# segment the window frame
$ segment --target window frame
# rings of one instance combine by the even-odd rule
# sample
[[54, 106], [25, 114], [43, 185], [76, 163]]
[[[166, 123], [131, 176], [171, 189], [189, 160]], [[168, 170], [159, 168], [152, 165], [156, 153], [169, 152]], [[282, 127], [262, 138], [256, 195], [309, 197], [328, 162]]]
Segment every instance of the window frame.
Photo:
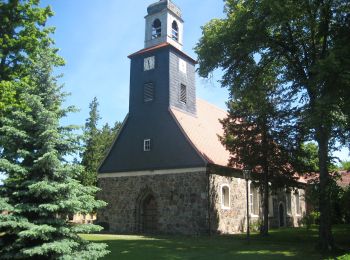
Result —
[[300, 193], [298, 189], [296, 189], [295, 193], [294, 191], [295, 203], [295, 212], [296, 216], [301, 216], [302, 213], [300, 201]]
[[292, 215], [292, 200], [291, 191], [289, 190], [287, 191], [286, 192], [286, 214], [290, 216]]
[[271, 192], [269, 193], [268, 204], [268, 216], [270, 217], [274, 217], [274, 207], [273, 203], [274, 199], [274, 194], [273, 196]]
[[[259, 195], [259, 191], [257, 187], [254, 187], [253, 189], [250, 187], [254, 186], [253, 182], [250, 182], [249, 185], [249, 210], [250, 208], [249, 215], [252, 217], [258, 217], [259, 215], [259, 210], [260, 206], [259, 199], [260, 201]], [[254, 201], [254, 191], [256, 194], [256, 199], [257, 205], [255, 205]], [[253, 212], [255, 207], [258, 207], [256, 208], [258, 212]]]
[[[231, 208], [230, 205], [231, 205], [230, 186], [227, 184], [222, 184], [220, 188], [221, 194], [221, 208], [226, 210]], [[227, 193], [228, 199], [228, 206], [225, 205], [224, 190], [225, 189], [227, 189], [228, 195]]]
[[[155, 39], [157, 39], [161, 37], [162, 33], [162, 24], [159, 18], [156, 18], [152, 23], [152, 27], [151, 36], [152, 40]], [[157, 21], [159, 21], [159, 26], [157, 27], [155, 27], [156, 20]]]
[[[177, 20], [173, 20], [171, 27], [171, 38], [175, 41], [179, 42], [179, 27], [176, 21]], [[174, 25], [176, 26], [174, 29]]]
[[143, 146], [143, 150], [144, 152], [148, 152], [151, 151], [151, 139], [149, 138], [145, 139], [144, 138]]

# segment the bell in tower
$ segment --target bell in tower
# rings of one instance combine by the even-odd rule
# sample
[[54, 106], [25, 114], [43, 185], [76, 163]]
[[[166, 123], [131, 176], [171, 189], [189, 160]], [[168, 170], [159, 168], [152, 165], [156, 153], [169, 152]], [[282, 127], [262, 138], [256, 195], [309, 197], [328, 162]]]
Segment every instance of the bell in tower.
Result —
[[182, 50], [183, 42], [183, 21], [181, 17], [181, 10], [173, 3], [169, 0], [161, 0], [158, 2], [150, 5], [147, 9], [147, 15], [145, 18], [146, 22], [145, 33], [145, 48], [151, 47], [165, 42], [170, 43], [174, 46], [180, 50]]

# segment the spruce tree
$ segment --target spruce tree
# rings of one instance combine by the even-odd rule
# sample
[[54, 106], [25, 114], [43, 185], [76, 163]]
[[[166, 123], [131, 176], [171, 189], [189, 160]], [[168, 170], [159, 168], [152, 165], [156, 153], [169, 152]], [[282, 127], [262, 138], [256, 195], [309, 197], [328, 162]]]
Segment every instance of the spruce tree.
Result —
[[100, 132], [98, 128], [98, 122], [101, 118], [99, 114], [98, 107], [99, 104], [96, 96], [89, 105], [90, 110], [89, 114], [89, 118], [86, 120], [83, 137], [84, 139], [84, 150], [82, 154], [82, 161], [81, 163], [84, 167], [84, 171], [79, 178], [82, 184], [87, 186], [92, 185], [96, 185], [97, 179], [97, 168], [99, 164], [100, 159], [99, 152], [98, 137]]
[[84, 170], [79, 177], [80, 182], [84, 185], [91, 185], [95, 186], [97, 183], [97, 174], [98, 168], [112, 145], [114, 139], [121, 126], [121, 122], [116, 122], [112, 129], [107, 122], [100, 130], [98, 127], [98, 123], [101, 118], [99, 114], [98, 107], [99, 104], [96, 96], [92, 101], [89, 106], [90, 110], [88, 119], [86, 119], [86, 123], [84, 129], [84, 150], [82, 154], [82, 159], [81, 163], [84, 168]]
[[15, 107], [7, 112], [1, 119], [0, 138], [1, 151], [0, 164], [0, 172], [5, 173], [7, 177], [0, 189], [0, 210], [9, 213], [0, 215], [0, 233], [3, 233], [0, 254], [2, 259], [96, 259], [108, 253], [105, 244], [91, 243], [82, 239], [78, 234], [101, 231], [101, 227], [94, 225], [74, 225], [68, 222], [68, 215], [79, 213], [85, 214], [92, 212], [106, 204], [101, 201], [95, 200], [95, 193], [98, 188], [82, 186], [75, 178], [80, 174], [82, 168], [66, 161], [66, 157], [75, 152], [79, 143], [71, 132], [72, 128], [60, 126], [59, 120], [73, 109], [61, 109], [65, 96], [57, 82], [57, 78], [53, 76], [53, 68], [63, 64], [62, 59], [56, 55], [57, 51], [49, 44], [41, 49], [37, 49], [31, 59], [28, 68], [28, 78], [22, 80], [23, 87], [17, 91], [18, 98], [24, 101], [25, 107]]

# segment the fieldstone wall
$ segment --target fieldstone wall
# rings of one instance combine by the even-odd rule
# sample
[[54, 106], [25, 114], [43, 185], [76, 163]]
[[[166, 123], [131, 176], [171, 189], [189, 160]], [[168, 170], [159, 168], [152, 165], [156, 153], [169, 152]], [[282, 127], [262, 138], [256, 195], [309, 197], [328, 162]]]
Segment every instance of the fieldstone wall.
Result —
[[[213, 233], [217, 233], [230, 234], [243, 232], [245, 230], [246, 220], [246, 197], [245, 180], [239, 178], [222, 176], [214, 174], [210, 174], [210, 196], [211, 194], [210, 204], [211, 212], [210, 216], [211, 230]], [[222, 206], [222, 195], [221, 190], [223, 185], [228, 185], [230, 192], [230, 206], [226, 208]]]
[[108, 178], [99, 178], [98, 184], [101, 189], [97, 197], [107, 202], [109, 206], [97, 212], [97, 221], [107, 227], [109, 232], [116, 233], [138, 233], [142, 232], [142, 218], [141, 214], [142, 200], [149, 194], [154, 196], [157, 206], [157, 233], [180, 234], [199, 234], [208, 232], [208, 177], [205, 171], [204, 172], [184, 173], [122, 177]]
[[[246, 231], [246, 185], [245, 180], [240, 178], [222, 176], [214, 174], [210, 174], [210, 215], [211, 233], [232, 234]], [[287, 207], [287, 198], [285, 189], [282, 189], [272, 193], [272, 198], [269, 203], [272, 201], [272, 211], [269, 217], [269, 222], [270, 228], [277, 228], [281, 226], [280, 219], [282, 216], [283, 226], [296, 227], [301, 226], [301, 220], [306, 211], [305, 196], [305, 189], [298, 189], [299, 195], [300, 212], [297, 214], [296, 203], [295, 190], [291, 190], [291, 195], [290, 206]], [[227, 185], [230, 189], [230, 207], [224, 207], [222, 203], [222, 186]], [[251, 229], [258, 229], [259, 216], [254, 216], [250, 215], [250, 225]], [[282, 204], [283, 210], [280, 215], [280, 204]], [[260, 206], [260, 217], [262, 214], [262, 209]]]

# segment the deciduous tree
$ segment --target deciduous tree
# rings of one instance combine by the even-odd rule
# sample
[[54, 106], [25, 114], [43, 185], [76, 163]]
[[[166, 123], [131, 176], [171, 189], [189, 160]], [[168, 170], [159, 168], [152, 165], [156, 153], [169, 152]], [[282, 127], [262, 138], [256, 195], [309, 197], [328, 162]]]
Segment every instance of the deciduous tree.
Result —
[[[207, 77], [209, 73], [218, 68], [224, 69], [222, 84], [234, 92], [238, 89], [246, 87], [252, 78], [257, 78], [266, 65], [272, 64], [279, 73], [280, 84], [288, 87], [288, 91], [284, 94], [294, 101], [295, 108], [299, 109], [298, 117], [304, 125], [299, 128], [307, 140], [314, 140], [319, 146], [320, 194], [319, 198], [320, 208], [319, 245], [321, 250], [328, 251], [334, 249], [334, 242], [331, 230], [330, 205], [330, 196], [328, 187], [330, 183], [330, 177], [328, 168], [330, 160], [330, 153], [339, 140], [344, 143], [349, 142], [349, 105], [346, 101], [350, 93], [349, 68], [350, 53], [349, 49], [350, 25], [350, 2], [346, 0], [306, 1], [290, 0], [286, 1], [270, 0], [226, 0], [225, 11], [226, 17], [222, 19], [214, 19], [203, 27], [203, 35], [196, 48], [199, 59], [199, 72], [201, 76]], [[257, 65], [261, 70], [255, 69]]]
[[228, 102], [229, 108], [229, 113], [227, 118], [221, 121], [224, 128], [224, 136], [220, 138], [222, 142], [231, 153], [230, 166], [235, 167], [239, 165], [250, 168], [260, 189], [262, 196], [262, 225], [260, 229], [262, 235], [268, 235], [269, 220], [268, 218], [269, 210], [269, 197], [271, 190], [292, 186], [296, 186], [295, 175], [295, 171], [290, 161], [290, 149], [294, 147], [294, 143], [289, 142], [293, 139], [295, 132], [289, 122], [293, 112], [290, 108], [289, 102], [283, 99], [277, 94], [284, 89], [279, 89], [278, 81], [274, 75], [273, 71], [266, 69], [265, 73], [258, 78], [252, 80], [250, 84], [236, 92], [231, 94], [232, 99]]

